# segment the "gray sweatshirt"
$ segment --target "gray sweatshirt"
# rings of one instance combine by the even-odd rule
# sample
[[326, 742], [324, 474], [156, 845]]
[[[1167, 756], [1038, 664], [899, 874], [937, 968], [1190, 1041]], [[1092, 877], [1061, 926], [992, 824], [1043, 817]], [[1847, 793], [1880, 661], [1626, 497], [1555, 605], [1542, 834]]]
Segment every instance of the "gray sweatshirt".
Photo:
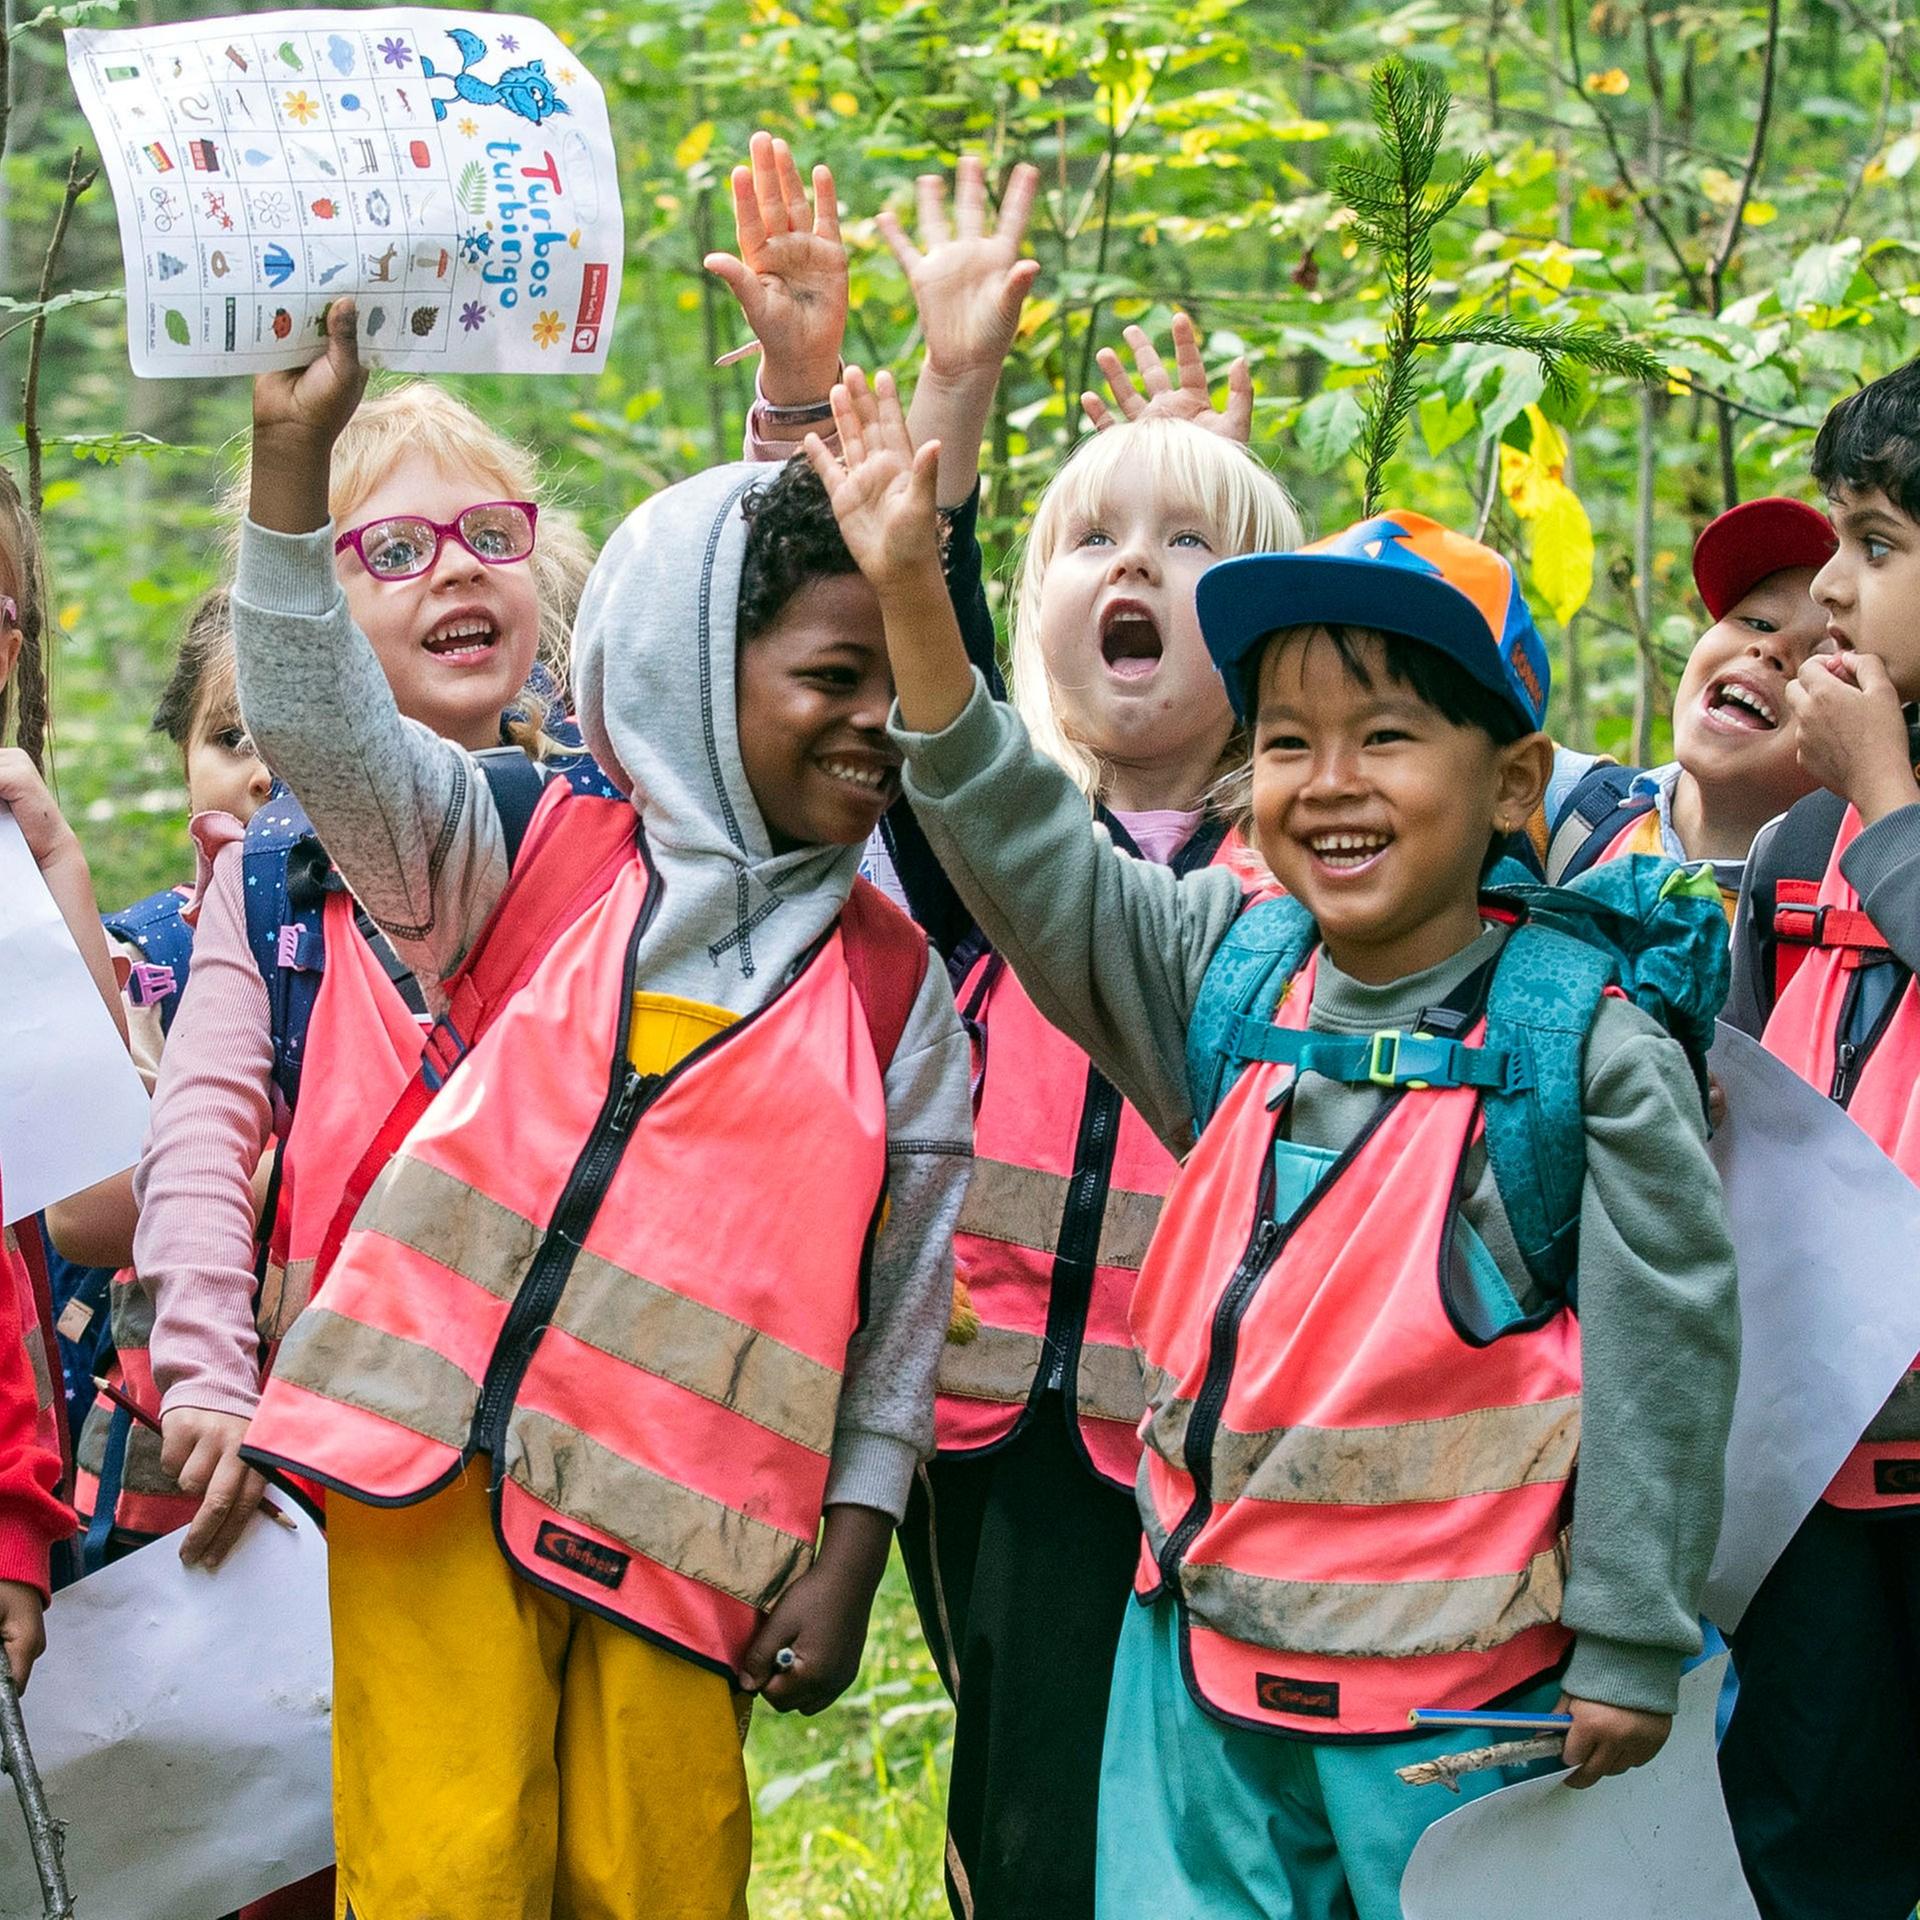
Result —
[[[740, 762], [735, 714], [735, 619], [745, 534], [739, 494], [767, 470], [738, 465], [703, 474], [650, 499], [614, 534], [590, 579], [576, 625], [575, 680], [580, 724], [596, 756], [644, 815], [661, 901], [639, 947], [638, 980], [645, 987], [748, 1013], [772, 997], [839, 912], [858, 868], [860, 848], [810, 847], [775, 855]], [[431, 1003], [486, 921], [508, 878], [504, 836], [488, 787], [469, 753], [399, 714], [371, 646], [352, 620], [334, 575], [332, 526], [294, 538], [245, 525], [233, 597], [242, 709], [264, 757], [293, 790], [350, 886], [416, 973]], [[931, 1451], [934, 1378], [951, 1306], [953, 1231], [972, 1164], [968, 1049], [941, 965], [931, 964], [886, 1078], [890, 1209], [873, 1251], [867, 1319], [850, 1346], [826, 1499], [902, 1516], [916, 1463]]]
[[[1721, 1522], [1724, 1452], [1737, 1369], [1738, 1326], [1733, 1249], [1692, 1072], [1681, 1047], [1630, 1003], [1605, 1000], [1591, 1028], [1584, 1071], [1587, 1166], [1578, 1237], [1583, 1418], [1563, 1619], [1577, 1637], [1565, 1683], [1574, 1695], [1628, 1708], [1672, 1712], [1681, 1663], [1701, 1645], [1696, 1609]], [[1185, 1032], [1208, 961], [1242, 908], [1239, 880], [1219, 867], [1184, 875], [1119, 855], [1068, 779], [1032, 747], [1017, 716], [978, 686], [967, 710], [941, 735], [894, 734], [908, 756], [907, 791], [930, 841], [969, 906], [1046, 1017], [1088, 1052], [1177, 1155], [1191, 1146], [1193, 1124], [1184, 1071]], [[1314, 1028], [1362, 1033], [1407, 1026], [1496, 952], [1505, 933], [1491, 928], [1476, 944], [1427, 972], [1378, 988], [1344, 977], [1322, 954], [1309, 1021]], [[1342, 1148], [1384, 1095], [1303, 1074], [1296, 1094], [1292, 1136], [1303, 1144]], [[1463, 1210], [1522, 1302], [1533, 1294], [1483, 1152], [1475, 1148], [1464, 1171]]]

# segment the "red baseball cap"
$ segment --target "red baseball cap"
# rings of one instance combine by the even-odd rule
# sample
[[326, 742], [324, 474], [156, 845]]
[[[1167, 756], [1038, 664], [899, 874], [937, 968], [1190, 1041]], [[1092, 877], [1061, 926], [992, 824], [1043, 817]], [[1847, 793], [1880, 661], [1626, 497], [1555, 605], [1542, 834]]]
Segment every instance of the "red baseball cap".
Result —
[[1701, 532], [1693, 549], [1692, 568], [1695, 584], [1711, 618], [1717, 623], [1757, 584], [1775, 572], [1796, 568], [1821, 568], [1837, 549], [1837, 539], [1826, 517], [1807, 503], [1784, 497], [1768, 497], [1745, 502], [1722, 513]]

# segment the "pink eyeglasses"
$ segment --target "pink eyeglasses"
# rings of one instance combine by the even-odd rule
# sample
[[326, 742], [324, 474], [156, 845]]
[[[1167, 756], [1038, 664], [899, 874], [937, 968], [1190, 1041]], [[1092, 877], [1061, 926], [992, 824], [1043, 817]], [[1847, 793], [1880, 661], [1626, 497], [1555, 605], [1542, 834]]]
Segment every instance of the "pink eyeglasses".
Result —
[[453, 538], [475, 558], [493, 567], [526, 561], [534, 549], [538, 508], [530, 501], [494, 501], [470, 506], [452, 523], [439, 523], [420, 515], [388, 516], [342, 533], [335, 542], [335, 554], [352, 547], [370, 575], [385, 582], [411, 578], [427, 573], [436, 563], [446, 539]]

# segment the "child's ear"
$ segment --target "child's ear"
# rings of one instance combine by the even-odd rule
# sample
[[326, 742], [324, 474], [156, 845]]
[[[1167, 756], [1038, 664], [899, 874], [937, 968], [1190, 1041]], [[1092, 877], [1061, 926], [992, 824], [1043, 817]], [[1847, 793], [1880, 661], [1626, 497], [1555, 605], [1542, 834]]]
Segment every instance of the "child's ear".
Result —
[[1495, 825], [1503, 834], [1523, 831], [1543, 799], [1552, 774], [1555, 750], [1553, 740], [1544, 732], [1534, 732], [1497, 750], [1497, 771]]

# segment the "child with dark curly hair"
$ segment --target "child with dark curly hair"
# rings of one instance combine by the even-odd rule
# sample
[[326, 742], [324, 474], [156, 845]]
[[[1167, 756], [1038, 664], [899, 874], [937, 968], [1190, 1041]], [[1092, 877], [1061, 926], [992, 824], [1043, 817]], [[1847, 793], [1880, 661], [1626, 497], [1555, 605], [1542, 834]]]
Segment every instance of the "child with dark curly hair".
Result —
[[885, 733], [893, 693], [879, 603], [840, 539], [823, 487], [806, 468], [724, 467], [663, 491], [628, 518], [593, 571], [575, 625], [574, 688], [585, 741], [626, 801], [546, 792], [517, 843], [470, 752], [403, 719], [335, 580], [325, 477], [363, 385], [350, 312], [336, 311], [323, 360], [256, 383], [252, 495], [233, 595], [243, 706], [253, 733], [442, 1017], [397, 1140], [265, 1387], [245, 1455], [327, 1484], [335, 1687], [335, 1813], [341, 1890], [351, 1912], [465, 1920], [475, 1915], [744, 1916], [751, 1824], [740, 1738], [748, 1698], [815, 1713], [851, 1683], [892, 1533], [933, 1435], [934, 1378], [948, 1321], [954, 1225], [970, 1168], [969, 1052], [945, 977], [913, 923], [856, 876], [862, 847], [899, 790], [900, 755]]

